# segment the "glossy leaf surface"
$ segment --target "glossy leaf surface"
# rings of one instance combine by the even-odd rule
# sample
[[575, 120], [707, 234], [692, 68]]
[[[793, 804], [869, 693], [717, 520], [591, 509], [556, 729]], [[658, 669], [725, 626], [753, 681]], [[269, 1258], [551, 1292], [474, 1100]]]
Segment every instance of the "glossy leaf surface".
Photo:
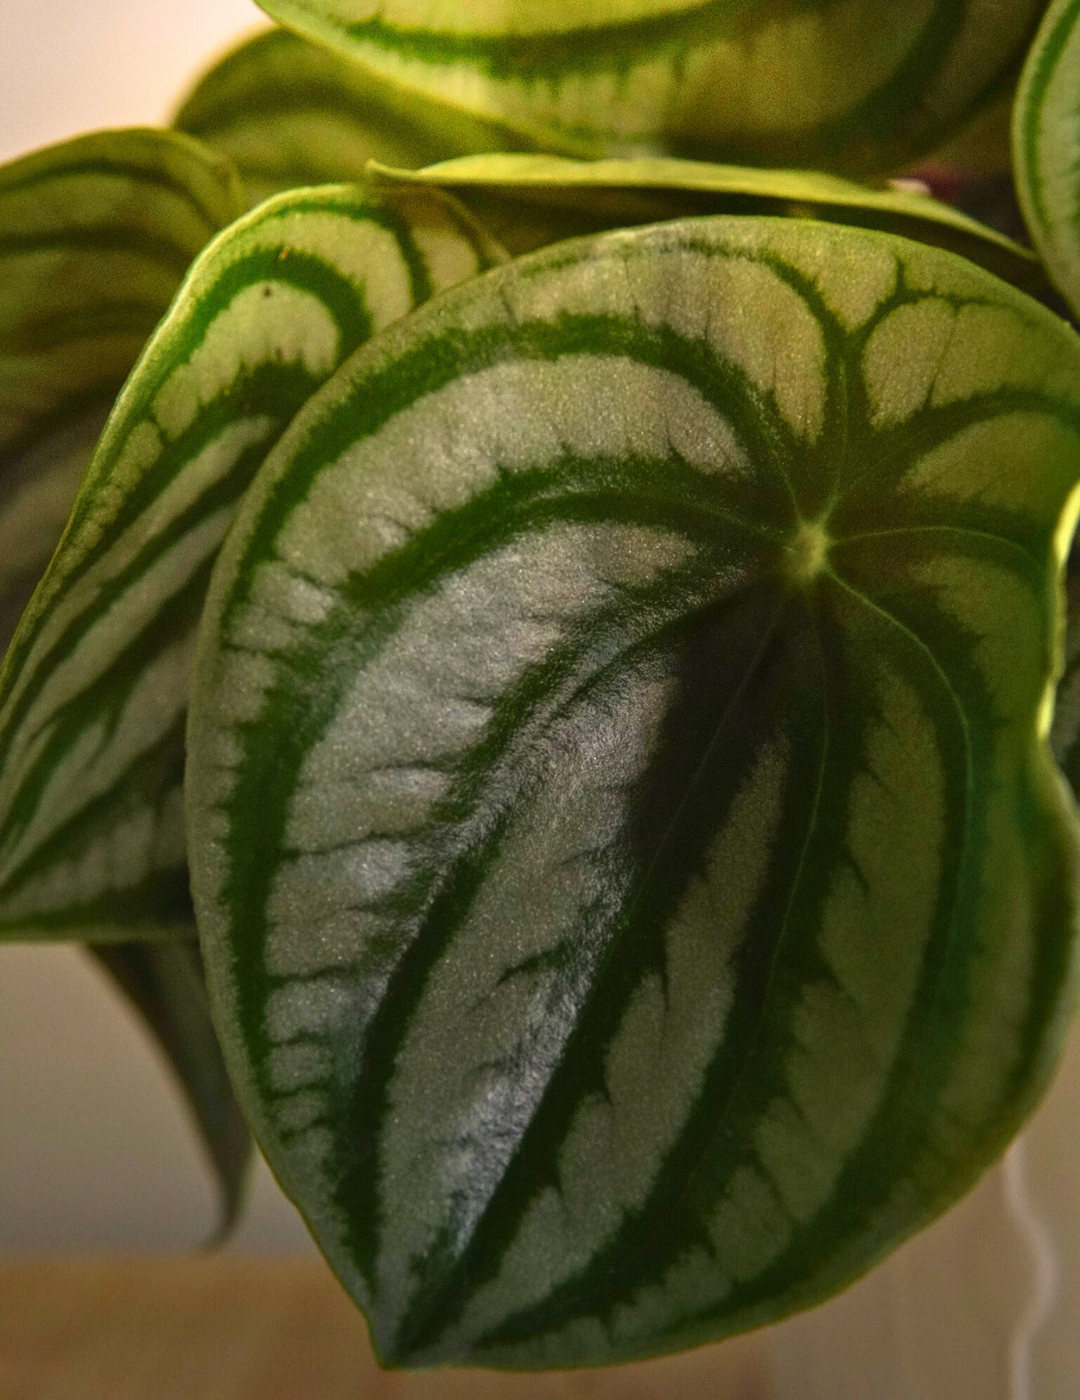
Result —
[[252, 204], [291, 187], [360, 180], [368, 159], [413, 168], [465, 153], [518, 148], [522, 142], [497, 124], [472, 117], [457, 108], [408, 91], [287, 30], [278, 29], [258, 35], [231, 52], [200, 80], [178, 111], [173, 124], [228, 154], [238, 166]]
[[118, 939], [151, 928], [166, 937], [191, 927], [182, 803], [185, 709], [193, 635], [213, 559], [240, 494], [292, 415], [356, 345], [438, 289], [477, 272], [498, 255], [463, 210], [439, 191], [411, 191], [377, 202], [352, 186], [329, 186], [279, 197], [234, 224], [201, 255], [125, 388], [79, 489], [63, 542], [23, 616], [0, 677], [0, 924], [9, 935]]
[[608, 160], [584, 162], [553, 156], [506, 153], [457, 158], [416, 171], [386, 168], [374, 162], [367, 167], [369, 184], [413, 182], [448, 189], [469, 203], [513, 254], [529, 251], [562, 237], [681, 217], [716, 213], [812, 217], [900, 234], [961, 254], [1025, 290], [1046, 290], [1046, 278], [1035, 255], [1011, 239], [929, 195], [893, 188], [874, 188], [833, 175], [793, 170], [770, 170], [667, 159]]
[[760, 165], [798, 165], [857, 172], [893, 170], [935, 146], [1015, 72], [1046, 0], [824, 0], [470, 0], [259, 0], [262, 7], [285, 25], [341, 51], [385, 77], [517, 130], [528, 145], [575, 156], [671, 154]]
[[1059, 657], [1060, 568], [1080, 474], [1080, 342], [1057, 317], [958, 258], [886, 235], [788, 220], [711, 218], [618, 233], [548, 249], [450, 292], [384, 332], [340, 370], [294, 421], [249, 491], [216, 565], [198, 644], [189, 728], [188, 812], [193, 895], [229, 1067], [265, 1153], [368, 1318], [385, 1362], [543, 1367], [609, 1362], [690, 1345], [763, 1323], [835, 1290], [956, 1198], [1012, 1134], [1050, 1072], [1070, 1004], [1078, 866], [1075, 813], [1044, 742]]
[[224, 1238], [235, 1224], [242, 1203], [245, 1180], [251, 1157], [251, 1136], [233, 1092], [213, 1025], [197, 939], [162, 943], [97, 944], [87, 950], [139, 1012], [165, 1054], [188, 1101], [218, 1182], [221, 1200], [221, 1216], [216, 1238]]
[[196, 255], [208, 240], [243, 210], [236, 173], [223, 157], [185, 136], [146, 130], [100, 132], [42, 150], [0, 168], [0, 650], [5, 649], [25, 604], [59, 540], [78, 483], [113, 400]]
[[1017, 193], [1033, 241], [1052, 278], [1076, 315], [1080, 315], [1080, 99], [1080, 5], [1077, 0], [1056, 0], [1049, 9], [1025, 65], [1013, 114], [1013, 155]]

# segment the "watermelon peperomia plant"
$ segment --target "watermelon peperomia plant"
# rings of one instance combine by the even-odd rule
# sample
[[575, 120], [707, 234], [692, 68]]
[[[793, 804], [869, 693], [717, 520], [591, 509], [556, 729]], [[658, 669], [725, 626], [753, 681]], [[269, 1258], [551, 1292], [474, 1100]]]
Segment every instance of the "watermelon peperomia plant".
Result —
[[[716, 1339], [818, 1302], [956, 1200], [1013, 1136], [1051, 1075], [1076, 992], [1080, 821], [1050, 749], [1080, 787], [1080, 584], [1068, 619], [1063, 578], [1080, 503], [1080, 345], [1058, 293], [1080, 314], [1080, 0], [532, 0], [263, 0], [282, 28], [242, 45], [199, 82], [168, 131], [98, 132], [0, 170], [0, 445], [7, 655], [0, 676], [0, 928], [4, 937], [85, 941], [140, 1007], [179, 1071], [221, 1180], [225, 1228], [239, 1208], [250, 1127], [336, 1272], [365, 1312], [384, 1363], [550, 1367], [610, 1363]], [[1016, 81], [1017, 185], [1036, 251], [891, 177], [911, 169]]]

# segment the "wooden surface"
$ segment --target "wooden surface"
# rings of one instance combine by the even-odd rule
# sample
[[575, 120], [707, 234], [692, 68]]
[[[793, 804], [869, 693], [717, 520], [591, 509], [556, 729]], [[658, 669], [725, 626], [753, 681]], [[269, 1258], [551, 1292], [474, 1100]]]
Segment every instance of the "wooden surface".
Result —
[[760, 1343], [754, 1335], [656, 1361], [603, 1370], [509, 1375], [485, 1371], [388, 1372], [378, 1369], [368, 1347], [363, 1321], [325, 1266], [319, 1261], [200, 1256], [157, 1260], [113, 1258], [17, 1259], [0, 1262], [0, 1399], [5, 1400], [561, 1400], [768, 1400]]

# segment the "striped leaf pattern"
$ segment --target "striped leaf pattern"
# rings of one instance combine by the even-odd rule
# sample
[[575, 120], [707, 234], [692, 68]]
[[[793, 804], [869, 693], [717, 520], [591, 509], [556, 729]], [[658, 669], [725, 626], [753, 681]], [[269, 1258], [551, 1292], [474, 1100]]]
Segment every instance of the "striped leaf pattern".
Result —
[[286, 26], [349, 55], [386, 78], [516, 130], [527, 145], [572, 156], [670, 154], [759, 165], [795, 165], [860, 172], [894, 170], [936, 145], [1015, 73], [1047, 0], [873, 0], [552, 0], [525, 4], [502, 0], [261, 0], [261, 6]]
[[1047, 291], [1048, 284], [1037, 256], [1008, 237], [929, 195], [896, 188], [876, 188], [820, 172], [760, 169], [663, 158], [583, 162], [555, 156], [502, 153], [456, 158], [414, 171], [368, 164], [368, 185], [414, 183], [448, 189], [468, 203], [513, 255], [528, 252], [564, 237], [683, 217], [718, 213], [810, 217], [895, 233], [957, 252], [1032, 294]]
[[1074, 811], [1045, 744], [1059, 654], [1060, 568], [1080, 478], [1080, 341], [1057, 317], [961, 260], [887, 235], [789, 220], [716, 217], [605, 235], [545, 250], [456, 289], [387, 330], [344, 366], [294, 421], [252, 485], [216, 564], [197, 646], [189, 728], [188, 811], [193, 890], [219, 1025], [235, 1083], [271, 1164], [367, 1316], [384, 1362], [540, 1367], [603, 1363], [674, 1349], [762, 1323], [835, 1290], [954, 1199], [1008, 1139], [1049, 1074], [1070, 1004], [1078, 863]]
[[1, 653], [59, 539], [78, 483], [115, 397], [199, 250], [244, 209], [237, 177], [227, 160], [190, 138], [166, 132], [133, 129], [97, 133], [45, 149], [0, 168], [0, 644]]
[[1053, 0], [1025, 63], [1013, 115], [1013, 157], [1017, 194], [1033, 241], [1053, 280], [1076, 315], [1080, 316], [1080, 61], [1080, 0]]
[[214, 1028], [197, 939], [193, 937], [166, 942], [131, 942], [93, 945], [86, 950], [138, 1010], [168, 1060], [187, 1099], [218, 1183], [221, 1203], [219, 1224], [211, 1243], [224, 1238], [235, 1225], [241, 1207], [252, 1144], [247, 1125], [234, 1094]]
[[0, 676], [0, 922], [9, 936], [116, 940], [153, 930], [166, 937], [191, 928], [182, 803], [185, 713], [191, 644], [213, 558], [242, 491], [292, 415], [357, 345], [435, 291], [488, 266], [499, 254], [465, 212], [439, 191], [409, 191], [377, 201], [351, 186], [328, 186], [278, 197], [231, 226], [199, 258], [127, 384], [81, 483], [64, 538], [21, 621]]
[[494, 122], [477, 119], [448, 104], [408, 91], [289, 31], [277, 29], [259, 35], [235, 48], [200, 80], [179, 108], [173, 125], [226, 153], [236, 163], [252, 204], [290, 188], [361, 180], [368, 158], [411, 169], [462, 154], [518, 148], [522, 141]]

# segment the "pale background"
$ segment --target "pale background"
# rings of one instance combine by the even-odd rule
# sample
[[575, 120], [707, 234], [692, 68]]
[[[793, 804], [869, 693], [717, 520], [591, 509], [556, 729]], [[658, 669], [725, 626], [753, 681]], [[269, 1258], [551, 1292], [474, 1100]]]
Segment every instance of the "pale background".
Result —
[[231, 41], [270, 22], [251, 0], [0, 0], [0, 161], [36, 147], [96, 128], [118, 125], [156, 124], [165, 120], [190, 81]]
[[[1080, 1033], [1074, 1033], [1068, 1063], [1022, 1146], [955, 1210], [836, 1301], [768, 1333], [779, 1400], [1074, 1400], [1080, 1392]], [[85, 1250], [159, 1252], [196, 1246], [214, 1224], [214, 1187], [183, 1106], [156, 1052], [110, 986], [85, 957], [70, 947], [0, 945], [0, 1253]], [[266, 22], [251, 0], [0, 0], [0, 160], [94, 127], [161, 121], [196, 72], [232, 39]], [[300, 1221], [260, 1162], [244, 1224], [228, 1249], [241, 1252], [314, 1252]]]

